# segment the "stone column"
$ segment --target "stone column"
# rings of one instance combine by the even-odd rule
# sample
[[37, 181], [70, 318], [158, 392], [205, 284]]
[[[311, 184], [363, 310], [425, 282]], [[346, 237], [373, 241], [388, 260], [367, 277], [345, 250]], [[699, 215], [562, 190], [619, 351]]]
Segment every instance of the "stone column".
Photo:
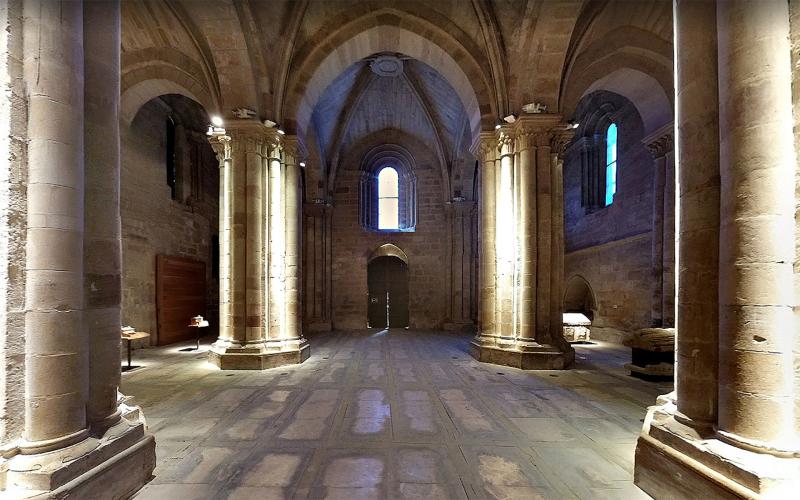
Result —
[[796, 422], [797, 389], [794, 379], [796, 356], [793, 352], [797, 334], [793, 314], [795, 299], [793, 271], [796, 237], [794, 224], [796, 157], [793, 143], [788, 3], [780, 0], [757, 2], [734, 0], [714, 3], [683, 1], [675, 3], [675, 26], [677, 53], [677, 158], [679, 209], [678, 234], [677, 401], [664, 396], [649, 410], [636, 448], [635, 483], [653, 497], [693, 497], [700, 491], [712, 498], [795, 498], [800, 484], [800, 458]]
[[24, 67], [28, 97], [28, 205], [26, 315], [26, 409], [23, 453], [39, 453], [61, 448], [78, 442], [88, 437], [86, 408], [88, 393], [88, 339], [83, 326], [84, 151], [83, 34], [83, 5], [78, 2], [64, 4], [31, 0], [24, 4], [25, 25]]
[[257, 121], [236, 120], [227, 123], [229, 135], [213, 136], [211, 141], [220, 161], [220, 336], [209, 351], [209, 360], [223, 369], [261, 369], [301, 362], [308, 357], [307, 343], [302, 339], [300, 321], [300, 247], [299, 232], [301, 204], [298, 167], [293, 157], [286, 154], [286, 139]]
[[550, 145], [551, 163], [552, 196], [551, 215], [552, 222], [551, 241], [552, 245], [551, 256], [552, 267], [551, 278], [551, 334], [550, 338], [564, 350], [569, 349], [568, 343], [563, 338], [564, 290], [564, 277], [565, 243], [563, 177], [564, 154], [567, 146], [574, 136], [574, 129], [557, 129], [550, 132], [552, 136]]
[[496, 164], [495, 177], [495, 231], [496, 287], [495, 332], [498, 337], [512, 339], [515, 335], [514, 310], [516, 249], [517, 245], [514, 204], [515, 193], [513, 172], [514, 168], [514, 138], [510, 131], [501, 129], [498, 135], [498, 148], [499, 156]]
[[715, 284], [718, 280], [719, 203], [718, 98], [716, 65], [708, 63], [716, 60], [716, 15], [714, 3], [708, 2], [680, 1], [675, 4], [675, 21], [676, 43], [681, 49], [677, 55], [677, 78], [676, 85], [678, 173], [677, 194], [679, 205], [678, 213], [677, 298], [676, 387], [678, 411], [686, 420], [698, 425], [709, 425], [716, 422], [717, 404], [717, 368], [718, 292]]
[[720, 151], [721, 189], [720, 262], [720, 347], [719, 356], [720, 376], [718, 433], [738, 445], [771, 452], [798, 453], [794, 414], [795, 403], [793, 346], [797, 332], [793, 317], [794, 295], [793, 275], [794, 249], [794, 194], [795, 156], [792, 127], [791, 73], [788, 2], [776, 0], [754, 3], [741, 0], [717, 3], [717, 22], [719, 42]]
[[665, 310], [665, 294], [669, 288], [665, 286], [665, 261], [666, 247], [672, 244], [673, 238], [668, 238], [668, 232], [666, 226], [667, 215], [666, 210], [669, 199], [673, 194], [670, 189], [674, 186], [668, 182], [668, 155], [672, 150], [673, 139], [672, 132], [674, 125], [671, 123], [642, 140], [653, 158], [653, 167], [654, 171], [653, 182], [652, 232], [651, 261], [653, 285], [651, 301], [651, 327], [664, 327], [667, 314]]
[[[298, 151], [297, 139], [293, 137], [285, 139], [284, 160], [283, 164], [285, 200], [283, 211], [284, 215], [285, 251], [284, 281], [285, 285], [285, 325], [280, 337], [280, 341], [297, 342], [302, 341], [303, 345], [307, 345], [302, 338], [301, 327], [302, 323], [301, 316], [302, 307], [301, 284], [300, 280], [302, 255], [301, 248], [302, 196], [300, 169], [297, 161]], [[306, 348], [305, 353], [306, 357], [310, 354]]]
[[473, 327], [472, 316], [473, 263], [472, 246], [473, 235], [472, 228], [476, 202], [464, 200], [453, 200], [446, 205], [450, 222], [451, 233], [449, 258], [451, 265], [449, 288], [450, 301], [449, 306], [448, 320], [444, 325], [444, 330], [457, 331], [471, 331]]
[[118, 113], [120, 94], [120, 4], [114, 1], [104, 2], [86, 2], [84, 10], [84, 22], [87, 27], [84, 32], [85, 110], [84, 144], [85, 152], [85, 181], [84, 203], [86, 220], [84, 234], [84, 320], [89, 336], [89, 357], [90, 361], [88, 415], [93, 431], [99, 433], [118, 422], [120, 417], [117, 400], [120, 381], [121, 266], [120, 165], [120, 145]]
[[480, 144], [480, 166], [481, 170], [480, 203], [480, 255], [479, 262], [481, 278], [480, 311], [480, 335], [494, 335], [495, 331], [496, 273], [495, 248], [495, 174], [497, 154], [497, 146], [496, 139], [493, 133], [481, 133]]
[[303, 277], [304, 281], [304, 328], [308, 331], [323, 332], [331, 330], [331, 269], [330, 265], [331, 253], [331, 228], [332, 206], [323, 199], [318, 199], [311, 203], [304, 203], [304, 242], [303, 246], [305, 256]]
[[[486, 262], [497, 269], [494, 289], [482, 286], [482, 317], [493, 315], [496, 324], [492, 331], [483, 327], [480, 334], [473, 340], [471, 350], [473, 356], [482, 361], [528, 369], [560, 369], [568, 367], [574, 361], [574, 350], [562, 339], [560, 298], [563, 269], [563, 252], [558, 250], [563, 244], [563, 232], [553, 218], [563, 218], [561, 204], [552, 202], [553, 194], [562, 191], [552, 183], [560, 181], [559, 165], [551, 157], [551, 139], [567, 130], [559, 115], [530, 115], [521, 118], [512, 126], [504, 126], [493, 137], [481, 136], [491, 146], [488, 155], [498, 154], [500, 159], [496, 161], [495, 184], [488, 194], [495, 197], [495, 209], [491, 214], [482, 213], [482, 238], [487, 235], [486, 226], [493, 224], [495, 241], [491, 248], [482, 245], [481, 266]], [[481, 272], [485, 283], [489, 281], [485, 267]], [[483, 209], [488, 203], [485, 197], [480, 204]], [[485, 185], [481, 195], [486, 196]]]
[[537, 191], [536, 148], [534, 140], [533, 130], [523, 129], [517, 135], [517, 142], [516, 147], [518, 151], [520, 180], [519, 184], [521, 193], [519, 209], [520, 231], [520, 276], [519, 326], [518, 337], [526, 339], [535, 339], [537, 313], [536, 309], [537, 263], [537, 205], [535, 195]]

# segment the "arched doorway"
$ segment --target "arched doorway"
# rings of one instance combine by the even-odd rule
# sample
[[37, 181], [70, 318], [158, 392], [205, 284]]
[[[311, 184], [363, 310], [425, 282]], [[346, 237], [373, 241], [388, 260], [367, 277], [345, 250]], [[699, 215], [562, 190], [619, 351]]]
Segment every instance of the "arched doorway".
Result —
[[368, 264], [368, 327], [373, 328], [403, 328], [409, 326], [409, 312], [408, 307], [409, 299], [408, 266], [404, 260], [394, 255], [384, 255], [372, 259]]

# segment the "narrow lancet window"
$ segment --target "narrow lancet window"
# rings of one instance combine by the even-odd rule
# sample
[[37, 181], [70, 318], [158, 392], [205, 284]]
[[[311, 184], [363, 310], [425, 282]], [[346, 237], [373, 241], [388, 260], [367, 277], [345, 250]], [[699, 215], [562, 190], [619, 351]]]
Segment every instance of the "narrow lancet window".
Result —
[[394, 230], [399, 228], [399, 181], [397, 172], [394, 168], [386, 166], [380, 171], [378, 177], [378, 229], [385, 230]]
[[613, 123], [607, 128], [606, 139], [606, 170], [605, 201], [605, 206], [611, 205], [615, 196], [617, 185], [617, 125]]

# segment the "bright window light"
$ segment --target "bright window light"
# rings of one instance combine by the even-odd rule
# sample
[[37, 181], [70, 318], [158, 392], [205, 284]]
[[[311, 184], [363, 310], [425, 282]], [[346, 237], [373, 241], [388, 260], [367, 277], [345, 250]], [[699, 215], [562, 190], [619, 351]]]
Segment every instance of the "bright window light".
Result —
[[397, 171], [393, 168], [388, 166], [380, 170], [378, 177], [378, 229], [386, 230], [399, 229], [399, 180]]
[[606, 141], [607, 153], [606, 160], [606, 172], [605, 207], [612, 204], [617, 188], [617, 125], [613, 123], [607, 128]]

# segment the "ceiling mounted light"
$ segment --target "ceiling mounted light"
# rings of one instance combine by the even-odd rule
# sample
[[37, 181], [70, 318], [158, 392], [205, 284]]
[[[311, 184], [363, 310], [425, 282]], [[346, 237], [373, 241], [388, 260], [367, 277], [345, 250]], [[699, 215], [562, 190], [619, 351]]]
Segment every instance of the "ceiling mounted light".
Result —
[[218, 127], [222, 127], [224, 123], [222, 118], [221, 117], [217, 115], [213, 115], [212, 117], [211, 115], [211, 122], [213, 126]]
[[285, 135], [285, 131], [278, 126], [277, 131], [277, 133], [281, 135]]
[[502, 123], [498, 122], [495, 126], [495, 130], [500, 130], [502, 127]]
[[306, 167], [306, 163], [303, 161], [302, 160], [299, 164], [300, 167]]

